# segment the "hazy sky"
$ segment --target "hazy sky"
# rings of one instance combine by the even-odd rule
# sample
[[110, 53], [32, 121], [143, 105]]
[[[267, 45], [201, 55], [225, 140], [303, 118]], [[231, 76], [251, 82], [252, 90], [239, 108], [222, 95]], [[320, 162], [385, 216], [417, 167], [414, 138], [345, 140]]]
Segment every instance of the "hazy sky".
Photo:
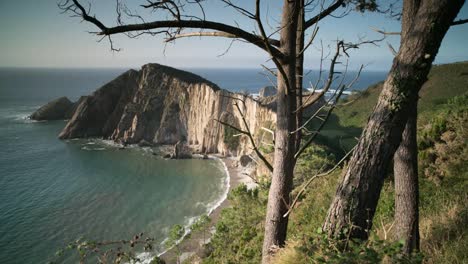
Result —
[[[57, 0], [0, 0], [0, 31], [2, 35], [0, 42], [0, 67], [133, 67], [137, 68], [146, 63], [155, 62], [178, 67], [208, 67], [237, 68], [242, 67], [257, 68], [269, 59], [265, 52], [254, 46], [236, 41], [227, 54], [219, 57], [230, 44], [230, 40], [218, 38], [189, 38], [177, 40], [175, 44], [168, 44], [164, 50], [163, 36], [154, 37], [146, 36], [135, 39], [129, 39], [124, 36], [114, 36], [115, 47], [121, 48], [120, 52], [110, 52], [109, 41], [96, 42], [99, 38], [86, 32], [97, 30], [94, 26], [61, 13], [57, 6]], [[383, 29], [387, 31], [400, 31], [400, 23], [380, 14], [365, 14], [353, 13], [344, 18], [327, 18], [322, 21], [314, 46], [310, 48], [306, 56], [306, 68], [318, 68], [320, 55], [320, 39], [324, 44], [326, 53], [335, 40], [355, 41], [362, 37], [370, 39], [380, 37], [370, 27]], [[384, 41], [379, 47], [367, 46], [351, 53], [350, 64], [352, 69], [358, 68], [360, 64], [368, 65], [366, 70], [387, 70], [391, 64], [392, 55], [387, 46], [387, 42], [398, 48], [399, 37], [393, 36]], [[435, 63], [441, 63], [468, 60], [468, 24], [451, 28], [445, 38]], [[246, 27], [250, 31], [254, 30], [253, 24], [247, 19], [237, 14], [230, 8], [226, 8], [216, 0], [208, 0], [206, 11], [207, 19]], [[103, 20], [107, 26], [115, 25], [115, 0], [96, 0], [92, 2], [92, 13]], [[281, 0], [264, 0], [265, 6], [264, 17], [268, 16], [268, 24], [274, 26], [280, 18]], [[459, 19], [468, 17], [468, 7], [466, 3], [459, 15]], [[253, 1], [241, 0], [248, 8]], [[149, 14], [148, 20], [157, 19], [156, 14]], [[143, 1], [133, 0], [127, 2], [140, 3]]]

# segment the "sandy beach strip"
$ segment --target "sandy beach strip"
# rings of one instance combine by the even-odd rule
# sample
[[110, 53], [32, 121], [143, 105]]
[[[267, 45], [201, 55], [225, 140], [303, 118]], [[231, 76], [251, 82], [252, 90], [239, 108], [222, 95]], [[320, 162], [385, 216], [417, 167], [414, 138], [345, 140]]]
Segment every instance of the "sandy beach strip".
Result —
[[[199, 257], [204, 255], [203, 246], [210, 238], [212, 234], [211, 232], [214, 228], [219, 219], [221, 211], [229, 206], [229, 202], [227, 198], [216, 208], [215, 208], [209, 216], [211, 220], [204, 232], [202, 231], [191, 232], [178, 246], [180, 253], [180, 258], [181, 262], [189, 258], [193, 258], [195, 262]], [[223, 163], [226, 167], [229, 175], [229, 192], [230, 192], [241, 184], [244, 184], [251, 188], [257, 185], [255, 183], [250, 177], [245, 174], [245, 169], [237, 163], [238, 158], [230, 157], [210, 156], [210, 158], [216, 159]], [[177, 263], [177, 256], [175, 248], [174, 248], [159, 256], [169, 264], [172, 263]]]

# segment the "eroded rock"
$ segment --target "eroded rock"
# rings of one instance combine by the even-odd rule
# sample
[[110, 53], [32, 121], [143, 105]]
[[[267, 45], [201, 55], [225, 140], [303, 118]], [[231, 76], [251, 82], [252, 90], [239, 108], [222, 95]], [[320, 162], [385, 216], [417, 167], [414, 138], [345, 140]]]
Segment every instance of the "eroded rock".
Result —
[[41, 107], [32, 114], [31, 114], [30, 118], [34, 120], [62, 120], [67, 119], [67, 115], [72, 109], [74, 105], [67, 97], [61, 97], [54, 100]]

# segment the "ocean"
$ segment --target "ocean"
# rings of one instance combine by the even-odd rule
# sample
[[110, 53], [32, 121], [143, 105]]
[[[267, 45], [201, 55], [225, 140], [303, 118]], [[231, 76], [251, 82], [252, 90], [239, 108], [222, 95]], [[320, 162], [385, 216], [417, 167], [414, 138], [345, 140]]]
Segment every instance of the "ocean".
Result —
[[[128, 239], [141, 232], [146, 236], [154, 238], [157, 246], [152, 254], [159, 254], [163, 249], [162, 244], [174, 224], [188, 226], [200, 216], [209, 213], [225, 198], [229, 183], [222, 163], [216, 160], [165, 160], [153, 155], [148, 148], [131, 147], [123, 150], [111, 142], [99, 139], [61, 140], [56, 138], [66, 121], [33, 122], [27, 118], [34, 110], [51, 100], [64, 95], [75, 101], [79, 96], [88, 94], [126, 70], [124, 69], [13, 69], [1, 68], [0, 73], [0, 263], [45, 263], [53, 258], [56, 251], [78, 238], [97, 240], [113, 240]], [[271, 85], [269, 80], [254, 69], [186, 69], [202, 76], [228, 90], [256, 93], [260, 87]], [[385, 78], [385, 72], [364, 72], [354, 89], [362, 89]], [[313, 72], [305, 78], [305, 86], [315, 82], [318, 72]]]

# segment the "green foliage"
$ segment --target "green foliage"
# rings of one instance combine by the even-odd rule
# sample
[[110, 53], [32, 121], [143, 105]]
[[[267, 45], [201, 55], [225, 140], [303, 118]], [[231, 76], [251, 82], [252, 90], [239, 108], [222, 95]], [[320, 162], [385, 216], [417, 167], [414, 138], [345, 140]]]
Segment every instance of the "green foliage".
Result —
[[166, 264], [166, 262], [162, 259], [161, 258], [156, 256], [157, 257], [155, 257], [151, 260], [150, 264]]
[[[327, 123], [321, 133], [322, 137], [318, 138], [320, 144], [327, 145], [335, 155], [339, 158], [356, 144], [355, 138], [359, 137], [361, 133], [361, 128], [365, 125], [370, 114], [377, 101], [383, 86], [383, 82], [375, 85], [371, 86], [366, 90], [357, 94], [349, 96], [340, 102], [344, 104], [333, 111], [332, 116]], [[430, 119], [434, 116], [434, 112], [438, 111], [448, 99], [462, 95], [466, 92], [468, 74], [468, 62], [460, 62], [449, 64], [433, 66], [426, 82], [419, 93], [420, 97], [418, 104], [418, 122], [423, 123], [428, 123]]]
[[177, 224], [172, 227], [169, 232], [169, 236], [165, 243], [166, 248], [167, 247], [170, 247], [175, 246], [180, 239], [181, 239], [185, 232], [185, 228], [182, 226]]
[[420, 174], [424, 175], [439, 184], [443, 177], [456, 177], [462, 175], [468, 170], [468, 144], [466, 139], [468, 135], [467, 125], [468, 121], [468, 94], [452, 98], [446, 104], [441, 105], [427, 124], [422, 124], [418, 138], [418, 143], [420, 167]]
[[[317, 229], [321, 227], [325, 218], [328, 209], [335, 194], [337, 185], [340, 178], [341, 171], [338, 170], [322, 178], [319, 178], [310, 184], [296, 208], [292, 212], [289, 222], [288, 233], [288, 237], [293, 239], [302, 240], [312, 236], [315, 234]], [[293, 192], [293, 193], [297, 193], [297, 187]]]
[[[263, 129], [258, 129], [255, 134], [257, 135], [256, 139], [259, 143], [258, 144], [259, 149], [264, 155], [271, 154], [274, 152], [274, 147], [273, 143], [274, 141], [273, 134]], [[272, 131], [276, 130], [275, 129], [275, 125], [276, 124], [271, 121], [265, 121], [259, 126], [261, 127], [269, 129]]]
[[[433, 263], [464, 263], [468, 258], [468, 230], [464, 227], [468, 225], [468, 169], [466, 140], [468, 128], [467, 108], [466, 83], [468, 62], [437, 66], [432, 69], [428, 82], [422, 88], [419, 106], [419, 135], [420, 167], [423, 171], [430, 166], [436, 166], [438, 175], [442, 170], [444, 176], [438, 184], [426, 177], [420, 177], [420, 215], [421, 249], [424, 255], [424, 260]], [[318, 179], [311, 184], [291, 214], [288, 229], [287, 247], [278, 252], [275, 263], [285, 264], [316, 263], [419, 263], [422, 259], [422, 254], [413, 255], [409, 258], [404, 258], [401, 253], [402, 241], [394, 241], [394, 183], [392, 177], [387, 177], [383, 187], [369, 240], [363, 243], [356, 241], [345, 241], [345, 248], [342, 241], [330, 241], [320, 230], [331, 201], [335, 194], [341, 171], [336, 171], [330, 175]], [[253, 192], [242, 188], [233, 192], [231, 199], [233, 206], [224, 213], [217, 227], [217, 232], [211, 246], [212, 253], [205, 263], [260, 263], [262, 224], [267, 195], [259, 191], [257, 199]], [[379, 96], [382, 86], [378, 84], [359, 94], [351, 96], [344, 100], [345, 105], [337, 109], [317, 139], [330, 149], [315, 146], [308, 150], [297, 163], [295, 185], [297, 186], [323, 166], [328, 167], [333, 165], [333, 161], [356, 143], [354, 137], [358, 137]]]
[[210, 217], [207, 215], [203, 215], [191, 226], [191, 230], [195, 231], [204, 230], [211, 221]]
[[239, 133], [234, 129], [228, 126], [224, 126], [224, 142], [228, 147], [228, 148], [232, 150], [236, 150], [238, 148], [239, 144], [239, 137], [234, 136]]
[[310, 238], [310, 246], [307, 250], [314, 263], [357, 263], [381, 263], [384, 261], [388, 263], [420, 263], [422, 259], [420, 255], [415, 255], [410, 258], [404, 257], [402, 253], [402, 248], [405, 241], [399, 241], [393, 242], [381, 240], [375, 237], [363, 242], [363, 241], [344, 240], [342, 241], [331, 240], [319, 229], [316, 235]]
[[[301, 240], [297, 240], [279, 252], [275, 258], [274, 264], [284, 264], [328, 263], [342, 264], [381, 263], [421, 263], [422, 259], [422, 254], [414, 254], [409, 257], [403, 256], [402, 251], [404, 241], [392, 241], [382, 240], [371, 234], [371, 238], [366, 241], [351, 240], [347, 239], [341, 240], [337, 240], [329, 239], [327, 234], [323, 233], [320, 227], [315, 232], [306, 237]], [[349, 232], [346, 228], [343, 232]], [[345, 233], [343, 237], [348, 237]]]
[[249, 190], [244, 184], [231, 191], [229, 195], [229, 199], [231, 207], [223, 210], [216, 226], [216, 232], [213, 237], [211, 243], [207, 246], [212, 250], [208, 257], [204, 259], [204, 263], [260, 263], [261, 257], [261, 248], [263, 237], [263, 225], [267, 196], [266, 191], [258, 189]]
[[296, 165], [294, 179], [294, 185], [298, 186], [317, 173], [325, 171], [331, 168], [335, 163], [335, 158], [326, 147], [319, 146], [313, 144], [306, 149], [302, 154], [298, 160]]

